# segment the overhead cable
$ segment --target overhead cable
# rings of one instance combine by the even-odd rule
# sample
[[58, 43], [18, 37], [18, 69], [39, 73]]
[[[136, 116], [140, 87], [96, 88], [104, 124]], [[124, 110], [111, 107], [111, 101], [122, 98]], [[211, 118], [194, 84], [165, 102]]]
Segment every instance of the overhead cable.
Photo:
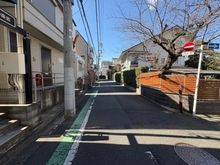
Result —
[[85, 23], [85, 21], [82, 14], [82, 9], [81, 9], [78, 1], [77, 0], [77, 4], [79, 8], [80, 13], [83, 23], [86, 34], [89, 44], [90, 42], [90, 41], [87, 29]]
[[[84, 7], [82, 1], [83, 0], [78, 0], [80, 1], [83, 14], [87, 27], [91, 41], [92, 45], [94, 49], [95, 54], [97, 54], [96, 51], [93, 40], [91, 33], [91, 32], [87, 18], [85, 12]], [[77, 0], [77, 2], [78, 2], [78, 1]]]

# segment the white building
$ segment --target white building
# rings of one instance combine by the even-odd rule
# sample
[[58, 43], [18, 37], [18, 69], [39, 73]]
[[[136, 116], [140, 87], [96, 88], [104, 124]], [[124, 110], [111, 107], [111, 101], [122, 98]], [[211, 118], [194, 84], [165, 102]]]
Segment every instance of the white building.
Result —
[[[121, 65], [122, 71], [127, 70], [133, 69], [133, 68], [141, 66], [146, 66], [150, 67], [153, 65], [149, 61], [150, 58], [158, 56], [158, 64], [159, 66], [164, 65], [167, 59], [167, 52], [164, 50], [158, 45], [154, 43], [150, 40], [147, 40], [134, 46], [122, 52], [119, 58], [122, 62]], [[164, 37], [167, 38], [172, 38], [172, 37], [179, 28], [180, 27], [173, 27], [165, 32]], [[182, 67], [185, 65], [185, 61], [184, 57], [179, 57], [175, 63], [171, 66], [178, 67]], [[182, 37], [177, 40], [175, 45], [178, 47], [182, 47], [187, 41], [187, 38]], [[147, 51], [147, 56], [146, 54]]]
[[118, 59], [120, 58], [112, 58], [112, 65], [114, 65], [114, 66], [118, 64], [121, 64], [121, 60]]
[[112, 63], [111, 61], [102, 61], [100, 69], [100, 75], [104, 75], [104, 76], [108, 75], [109, 67], [110, 65], [111, 67]]

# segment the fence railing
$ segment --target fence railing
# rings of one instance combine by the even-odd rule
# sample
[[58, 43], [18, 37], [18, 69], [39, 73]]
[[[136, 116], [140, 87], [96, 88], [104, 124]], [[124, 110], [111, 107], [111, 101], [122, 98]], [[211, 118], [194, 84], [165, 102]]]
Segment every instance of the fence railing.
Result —
[[[47, 73], [36, 71], [32, 71], [32, 89], [33, 101], [40, 101], [38, 100], [37, 99], [37, 91], [43, 91], [47, 89], [58, 88], [56, 87], [64, 86], [64, 73]], [[11, 103], [17, 104], [18, 102], [18, 90], [13, 88], [13, 87], [8, 84], [8, 75], [4, 74], [0, 74], [0, 104]], [[75, 79], [75, 88], [77, 88], [82, 89], [86, 87], [85, 84], [89, 83], [88, 82], [88, 75], [87, 77]]]
[[64, 73], [48, 73], [42, 72], [32, 71], [32, 78], [33, 80], [32, 85], [34, 93], [34, 101], [38, 101], [37, 98], [37, 91], [40, 90], [44, 91], [45, 89], [49, 89], [58, 87], [59, 86], [63, 86], [64, 84]]

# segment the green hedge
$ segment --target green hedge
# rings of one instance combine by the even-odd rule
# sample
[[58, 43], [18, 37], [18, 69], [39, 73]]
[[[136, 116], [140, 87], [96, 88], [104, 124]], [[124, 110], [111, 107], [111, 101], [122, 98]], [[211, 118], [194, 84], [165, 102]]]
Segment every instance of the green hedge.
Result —
[[135, 88], [139, 87], [139, 79], [140, 73], [143, 73], [148, 72], [149, 68], [147, 67], [137, 67], [137, 68], [130, 70], [124, 71], [123, 74], [123, 78], [124, 84]]
[[121, 83], [121, 72], [116, 72], [115, 74], [114, 72], [115, 81]]
[[101, 75], [100, 74], [99, 79], [106, 79], [106, 76], [105, 75]]
[[130, 86], [137, 88], [136, 87], [136, 82], [135, 69], [131, 69], [133, 70], [127, 70], [123, 72], [123, 76], [124, 84]]
[[139, 77], [141, 73], [145, 73], [148, 72], [149, 68], [147, 67], [138, 67], [136, 68], [135, 68], [136, 82], [136, 87], [139, 87], [139, 81], [140, 77]]
[[137, 68], [129, 70], [128, 70], [122, 72], [118, 72], [114, 74], [115, 80], [115, 81], [120, 83], [123, 84], [136, 88], [139, 87], [139, 78], [140, 80], [139, 76], [141, 72], [142, 73], [148, 72], [149, 68], [147, 67], [137, 67]]

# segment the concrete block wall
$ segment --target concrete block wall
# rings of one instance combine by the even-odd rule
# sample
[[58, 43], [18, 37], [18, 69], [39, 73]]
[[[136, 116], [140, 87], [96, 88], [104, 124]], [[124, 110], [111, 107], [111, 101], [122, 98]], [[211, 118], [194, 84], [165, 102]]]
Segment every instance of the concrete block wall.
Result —
[[10, 104], [6, 105], [4, 104], [0, 105], [0, 112], [1, 112], [5, 113], [8, 119], [14, 119], [19, 120], [19, 125], [25, 126], [29, 126], [29, 128], [30, 130], [35, 128], [37, 126], [42, 122], [42, 117], [40, 105], [40, 102], [35, 102], [37, 103], [27, 104]]
[[42, 111], [46, 111], [45, 110], [50, 108], [63, 101], [64, 99], [64, 87], [57, 87], [59, 88], [55, 88], [42, 91], [38, 91], [37, 96], [38, 97], [38, 101], [31, 104], [0, 104], [0, 112], [5, 113], [8, 119], [14, 119], [19, 120], [19, 125], [28, 126], [30, 130], [34, 129], [37, 126], [42, 122]]
[[220, 114], [220, 100], [199, 100], [197, 103], [197, 113], [204, 114]]
[[[158, 88], [154, 88], [149, 86], [143, 85], [140, 86], [141, 90], [141, 95], [145, 96], [147, 98], [164, 106], [175, 109], [175, 110], [179, 111], [179, 95], [174, 93], [167, 93], [161, 92]], [[199, 114], [220, 114], [220, 100], [198, 100], [197, 103], [196, 113]], [[194, 97], [193, 95], [182, 95], [183, 105], [183, 109], [191, 113], [192, 113]]]
[[[141, 95], [142, 95], [151, 100], [158, 103], [159, 104], [170, 108], [177, 109], [175, 110], [179, 111], [179, 95], [178, 95], [174, 93], [164, 93], [159, 90], [160, 89], [150, 87], [148, 86], [141, 85]], [[188, 100], [188, 96], [184, 95], [183, 96], [183, 107], [186, 111], [190, 111], [191, 110], [189, 104]]]
[[60, 86], [62, 87], [58, 87], [54, 89], [55, 88], [45, 90], [43, 91], [38, 91], [37, 94], [37, 99], [40, 103], [41, 104], [40, 107], [43, 111], [54, 106], [55, 105], [63, 101], [64, 101], [64, 86]]

